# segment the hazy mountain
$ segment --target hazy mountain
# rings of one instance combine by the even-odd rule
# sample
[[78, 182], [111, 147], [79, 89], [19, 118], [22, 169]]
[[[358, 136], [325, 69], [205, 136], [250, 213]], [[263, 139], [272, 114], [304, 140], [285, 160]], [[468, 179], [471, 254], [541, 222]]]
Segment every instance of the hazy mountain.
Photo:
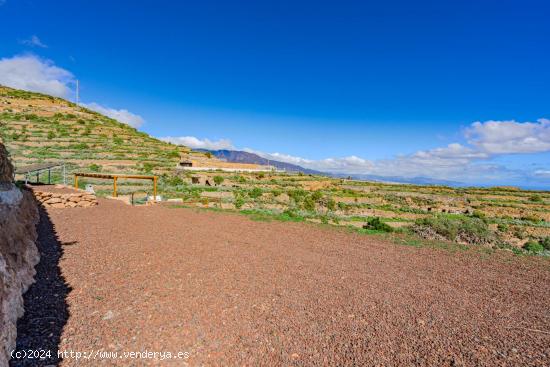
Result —
[[278, 169], [293, 172], [302, 172], [308, 174], [327, 175], [327, 173], [305, 168], [300, 166], [284, 162], [273, 160], [269, 160], [256, 154], [243, 151], [227, 150], [215, 150], [195, 149], [199, 151], [207, 151], [219, 159], [226, 160], [227, 162], [240, 163], [246, 163], [266, 165], [270, 165], [275, 167]]

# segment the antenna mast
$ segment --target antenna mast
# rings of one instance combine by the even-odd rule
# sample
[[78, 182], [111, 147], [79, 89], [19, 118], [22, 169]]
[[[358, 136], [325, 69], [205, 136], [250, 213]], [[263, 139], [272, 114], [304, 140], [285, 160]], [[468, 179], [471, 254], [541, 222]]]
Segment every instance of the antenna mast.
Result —
[[77, 78], [76, 83], [76, 103], [78, 106], [79, 102], [79, 81]]

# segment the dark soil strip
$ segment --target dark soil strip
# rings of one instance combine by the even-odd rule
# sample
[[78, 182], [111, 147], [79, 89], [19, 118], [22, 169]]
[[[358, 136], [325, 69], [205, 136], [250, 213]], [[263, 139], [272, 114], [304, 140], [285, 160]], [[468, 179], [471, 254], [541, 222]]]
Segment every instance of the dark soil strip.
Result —
[[[46, 211], [40, 207], [40, 221], [38, 225], [39, 236], [37, 245], [41, 256], [40, 262], [36, 268], [37, 273], [35, 277], [36, 281], [24, 295], [25, 315], [18, 321], [17, 330], [18, 334], [16, 351], [26, 354], [26, 358], [12, 359], [9, 365], [18, 367], [29, 366], [45, 366], [58, 365], [60, 361], [57, 354], [63, 328], [67, 321], [69, 316], [66, 298], [71, 289], [67, 285], [61, 273], [59, 262], [63, 252], [54, 227]], [[29, 355], [30, 350], [34, 353]]]

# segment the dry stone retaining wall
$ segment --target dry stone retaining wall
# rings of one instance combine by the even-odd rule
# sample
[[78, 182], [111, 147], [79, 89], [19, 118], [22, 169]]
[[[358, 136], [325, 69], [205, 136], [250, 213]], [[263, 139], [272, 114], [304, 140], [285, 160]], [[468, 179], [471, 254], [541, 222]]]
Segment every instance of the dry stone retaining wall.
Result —
[[46, 207], [59, 208], [85, 207], [89, 207], [97, 205], [98, 203], [96, 195], [86, 192], [76, 191], [73, 193], [59, 193], [44, 191], [36, 191], [34, 192], [36, 199]]

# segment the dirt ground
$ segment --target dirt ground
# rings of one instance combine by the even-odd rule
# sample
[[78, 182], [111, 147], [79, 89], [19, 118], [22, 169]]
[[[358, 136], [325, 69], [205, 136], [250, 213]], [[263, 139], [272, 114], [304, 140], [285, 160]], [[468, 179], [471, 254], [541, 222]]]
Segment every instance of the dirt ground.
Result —
[[[87, 360], [64, 357], [59, 365], [115, 365], [119, 366], [166, 365], [247, 365], [459, 366], [550, 366], [550, 268], [547, 260], [495, 254], [486, 255], [473, 251], [453, 251], [393, 245], [377, 238], [304, 223], [254, 222], [241, 215], [161, 207], [134, 207], [101, 198], [99, 206], [90, 208], [49, 209], [49, 217], [44, 211], [41, 226], [41, 252], [50, 251], [38, 271], [39, 280], [25, 296], [27, 315], [20, 321], [18, 348], [58, 348], [65, 352], [130, 351], [186, 352], [184, 359], [139, 359], [119, 358]], [[13, 361], [14, 366], [57, 364], [55, 360], [31, 363], [27, 361]]]

